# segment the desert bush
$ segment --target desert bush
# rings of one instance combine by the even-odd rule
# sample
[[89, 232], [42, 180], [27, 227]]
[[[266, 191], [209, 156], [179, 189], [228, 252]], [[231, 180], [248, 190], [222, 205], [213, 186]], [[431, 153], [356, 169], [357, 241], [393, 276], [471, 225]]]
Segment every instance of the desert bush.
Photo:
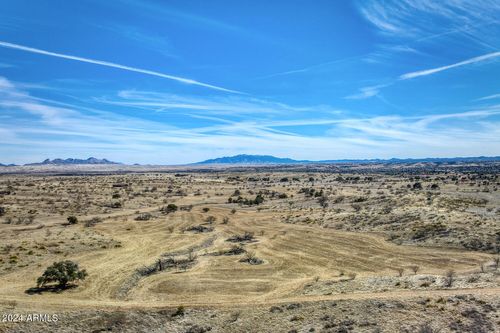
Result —
[[74, 216], [70, 216], [67, 218], [68, 224], [73, 225], [78, 223], [78, 219]]
[[258, 205], [264, 202], [264, 198], [262, 194], [258, 193], [254, 199], [252, 199], [244, 198], [240, 196], [235, 199], [234, 200], [231, 196], [228, 200], [228, 203], [236, 203], [244, 205], [252, 206], [253, 205]]
[[435, 329], [428, 323], [421, 324], [417, 331], [419, 333], [437, 333], [440, 331]]
[[168, 214], [177, 211], [178, 209], [177, 205], [173, 204], [169, 204], [166, 206], [161, 208], [160, 211], [165, 214]]
[[252, 241], [254, 238], [254, 234], [250, 232], [246, 232], [242, 235], [234, 235], [227, 239], [227, 241], [232, 242], [239, 242]]
[[182, 211], [188, 211], [188, 212], [192, 210], [193, 206], [194, 205], [185, 205], [187, 206], [182, 206], [178, 208]]
[[415, 274], [419, 271], [420, 267], [416, 265], [413, 265], [409, 267], [413, 272]]
[[7, 244], [9, 245], [5, 245], [2, 249], [3, 253], [6, 254], [10, 253], [10, 251], [15, 247], [11, 244]]
[[198, 226], [193, 226], [186, 229], [188, 231], [194, 232], [197, 233], [202, 233], [214, 231], [212, 227], [208, 227], [201, 225], [196, 225]]
[[321, 195], [323, 196], [320, 196], [317, 200], [321, 207], [323, 208], [327, 208], [328, 206], [328, 199], [325, 195]]
[[229, 250], [224, 251], [224, 254], [227, 255], [238, 255], [246, 252], [244, 248], [240, 245], [236, 245], [235, 243]]
[[478, 281], [479, 281], [480, 277], [477, 275], [472, 275], [468, 277], [466, 281], [469, 283], [474, 283]]
[[210, 209], [211, 208], [205, 207], [201, 210], [205, 213], [207, 213]]
[[433, 184], [430, 186], [431, 190], [439, 190], [439, 185], [437, 184]]
[[216, 220], [216, 217], [212, 216], [208, 216], [205, 220], [205, 222], [209, 224], [213, 224]]
[[415, 190], [422, 190], [422, 184], [420, 182], [416, 182], [412, 185], [412, 189]]
[[191, 262], [195, 261], [197, 259], [197, 255], [195, 251], [192, 249], [190, 249], [188, 253], [188, 261]]
[[448, 270], [445, 275], [445, 279], [444, 284], [445, 282], [445, 287], [452, 287], [454, 281], [455, 275], [455, 271], [453, 270]]
[[361, 197], [357, 197], [353, 199], [353, 202], [357, 203], [364, 202], [368, 200], [366, 197], [360, 196]]
[[334, 199], [334, 203], [342, 203], [344, 201], [345, 197], [346, 196], [341, 195], [339, 196]]
[[102, 219], [98, 217], [94, 217], [89, 220], [85, 221], [84, 226], [87, 227], [91, 227], [97, 224], [97, 223], [101, 223], [102, 221]]
[[4, 216], [6, 211], [6, 209], [4, 207], [0, 206], [0, 216]]
[[84, 269], [80, 270], [78, 264], [72, 261], [66, 260], [67, 261], [55, 262], [54, 261], [53, 265], [49, 266], [42, 275], [37, 280], [37, 286], [42, 287], [49, 283], [53, 282], [57, 282], [59, 287], [65, 288], [68, 283], [80, 280], [84, 280], [88, 274]]
[[354, 210], [355, 212], [359, 212], [362, 208], [362, 206], [358, 204], [351, 204], [351, 206]]
[[246, 262], [252, 265], [258, 265], [263, 263], [263, 260], [256, 257], [256, 256], [255, 252], [251, 251], [247, 251], [245, 254], [244, 258], [240, 259], [240, 262]]
[[111, 203], [110, 207], [113, 208], [121, 208], [122, 206], [121, 202], [114, 202], [112, 203]]
[[442, 223], [440, 222], [436, 222], [438, 223], [426, 224], [421, 224], [414, 227], [412, 233], [412, 239], [416, 240], [423, 239], [441, 234], [447, 231], [447, 230], [446, 226]]
[[176, 312], [175, 311], [172, 315], [172, 317], [180, 316], [184, 316], [185, 312], [185, 309], [183, 305], [181, 305], [177, 307]]
[[14, 224], [22, 224], [29, 225], [34, 223], [35, 217], [32, 215], [28, 216], [20, 217], [17, 218], [17, 222]]
[[302, 188], [297, 192], [300, 193], [305, 193], [303, 194], [307, 197], [313, 197], [315, 194], [316, 190], [313, 188]]
[[471, 239], [465, 240], [460, 243], [466, 248], [471, 250], [482, 251], [494, 251], [495, 247], [492, 242], [477, 238], [473, 238]]
[[253, 204], [258, 205], [264, 202], [264, 198], [261, 193], [257, 194], [254, 200], [253, 199]]
[[142, 213], [138, 215], [135, 219], [137, 221], [147, 221], [151, 219], [152, 217], [152, 215], [151, 214], [146, 212], [147, 213]]
[[223, 218], [222, 224], [226, 224], [226, 226], [229, 222], [229, 218], [227, 216]]

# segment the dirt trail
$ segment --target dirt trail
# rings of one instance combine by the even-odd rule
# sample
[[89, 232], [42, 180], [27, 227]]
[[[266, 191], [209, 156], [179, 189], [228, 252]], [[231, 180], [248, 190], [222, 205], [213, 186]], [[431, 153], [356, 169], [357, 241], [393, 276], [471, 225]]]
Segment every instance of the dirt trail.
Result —
[[[473, 288], [469, 289], [423, 290], [408, 290], [368, 293], [364, 292], [344, 294], [317, 296], [308, 296], [294, 297], [279, 299], [270, 299], [255, 301], [220, 301], [208, 300], [205, 302], [185, 303], [181, 304], [193, 308], [221, 308], [246, 307], [268, 305], [270, 306], [295, 302], [295, 303], [343, 300], [366, 300], [377, 299], [406, 300], [410, 298], [423, 297], [433, 297], [431, 298], [459, 295], [492, 296], [500, 295], [500, 288]], [[144, 309], [174, 308], [180, 305], [178, 303], [164, 302], [109, 301], [102, 301], [71, 299], [67, 299], [64, 301], [39, 299], [44, 297], [32, 298], [18, 298], [14, 296], [1, 296], [0, 303], [2, 306], [11, 307], [13, 306], [26, 309], [63, 310], [69, 311], [74, 310], [92, 309], [113, 310]]]

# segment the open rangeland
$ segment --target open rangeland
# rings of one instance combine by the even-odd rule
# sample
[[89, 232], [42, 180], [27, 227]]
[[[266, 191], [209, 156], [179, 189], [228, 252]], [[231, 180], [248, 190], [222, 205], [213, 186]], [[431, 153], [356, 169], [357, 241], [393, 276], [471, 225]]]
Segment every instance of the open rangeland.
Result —
[[[58, 323], [2, 322], [0, 331], [13, 332], [20, 331], [35, 332], [48, 327], [54, 331], [87, 331], [202, 332], [240, 332], [257, 331], [280, 332], [369, 332], [416, 331], [426, 328], [457, 332], [492, 332], [499, 329], [499, 285], [498, 264], [500, 204], [498, 172], [438, 171], [423, 168], [410, 172], [402, 170], [342, 170], [338, 172], [264, 169], [230, 170], [118, 173], [69, 175], [39, 174], [7, 174], [0, 177], [0, 206], [2, 210], [0, 229], [0, 310], [4, 313], [39, 313], [60, 314]], [[89, 273], [85, 279], [64, 289], [36, 287], [36, 280], [52, 262], [72, 260]]]

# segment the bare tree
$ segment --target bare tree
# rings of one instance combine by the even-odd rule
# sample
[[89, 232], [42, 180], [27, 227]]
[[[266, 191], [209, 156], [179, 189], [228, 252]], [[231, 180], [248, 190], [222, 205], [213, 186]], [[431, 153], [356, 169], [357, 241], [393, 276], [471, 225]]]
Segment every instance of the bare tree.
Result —
[[191, 262], [195, 260], [196, 260], [197, 256], [197, 255], [194, 251], [193, 249], [190, 249], [188, 253], [188, 260]]
[[446, 272], [445, 279], [445, 286], [448, 287], [452, 287], [454, 281], [455, 275], [455, 271], [453, 270], [449, 270]]
[[163, 268], [162, 265], [161, 259], [158, 259], [158, 270], [161, 271], [162, 271]]
[[409, 267], [413, 272], [415, 276], [416, 275], [420, 268], [420, 267], [416, 265], [413, 265]]

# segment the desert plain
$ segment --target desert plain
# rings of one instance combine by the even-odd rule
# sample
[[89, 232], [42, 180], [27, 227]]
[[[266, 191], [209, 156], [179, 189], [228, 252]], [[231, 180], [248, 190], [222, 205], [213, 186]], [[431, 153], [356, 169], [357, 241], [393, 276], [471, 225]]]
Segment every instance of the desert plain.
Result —
[[[8, 314], [57, 314], [58, 320], [33, 322], [6, 320], [0, 323], [0, 332], [396, 332], [498, 332], [500, 328], [499, 252], [500, 248], [500, 163], [437, 163], [348, 165], [183, 167], [174, 168], [112, 167], [104, 170], [79, 168], [1, 168], [0, 179], [0, 312], [4, 317]], [[88, 272], [87, 278], [63, 288], [49, 286], [37, 288], [36, 279], [54, 262], [70, 259]]]

